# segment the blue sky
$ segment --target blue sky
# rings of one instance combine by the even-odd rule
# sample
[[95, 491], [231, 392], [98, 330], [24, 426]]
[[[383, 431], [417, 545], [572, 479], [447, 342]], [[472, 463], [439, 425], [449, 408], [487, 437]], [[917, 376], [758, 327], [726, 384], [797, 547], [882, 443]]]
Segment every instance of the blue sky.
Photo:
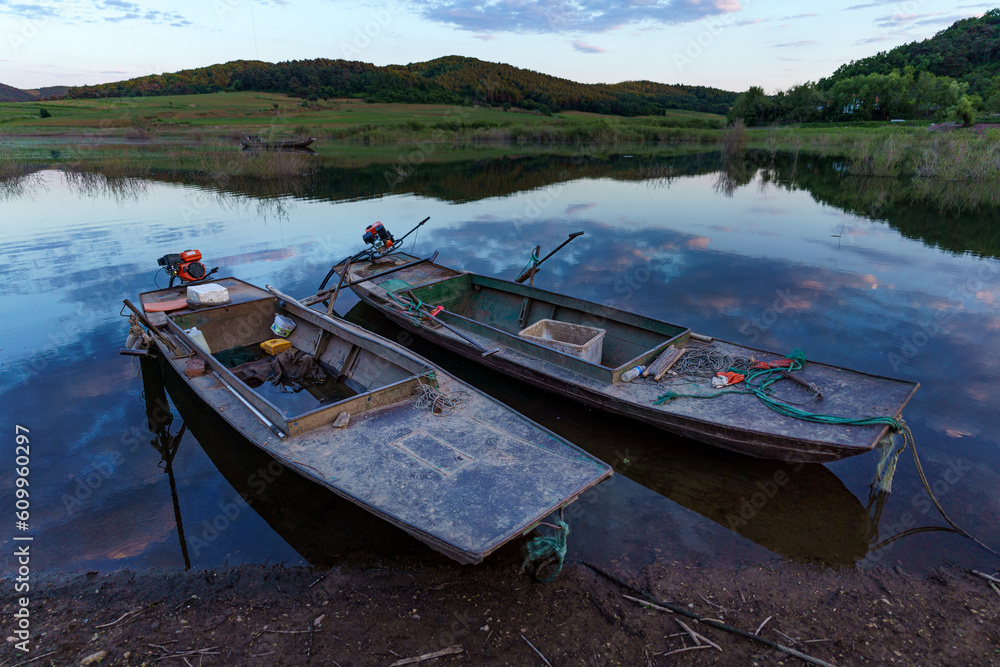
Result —
[[739, 91], [758, 84], [771, 91], [827, 75], [841, 64], [910, 41], [927, 38], [961, 18], [980, 15], [997, 3], [932, 0], [833, 0], [821, 3], [778, 0], [475, 0], [376, 0], [369, 2], [327, 0], [177, 0], [164, 9], [162, 4], [139, 0], [21, 0], [0, 0], [0, 82], [18, 87], [93, 84], [241, 59], [275, 61], [324, 57], [366, 61], [382, 65], [424, 61], [446, 55], [463, 55], [518, 66], [583, 82], [615, 82], [638, 79], [714, 86]]

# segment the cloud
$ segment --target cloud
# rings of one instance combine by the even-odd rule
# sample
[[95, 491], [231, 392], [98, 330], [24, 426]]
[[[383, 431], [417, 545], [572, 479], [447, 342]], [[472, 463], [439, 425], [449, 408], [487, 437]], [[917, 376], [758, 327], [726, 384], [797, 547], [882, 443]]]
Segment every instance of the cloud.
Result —
[[820, 43], [816, 40], [802, 40], [798, 41], [785, 43], [780, 43], [772, 45], [773, 47], [778, 48], [796, 48], [812, 46]]
[[883, 28], [891, 28], [900, 27], [914, 23], [919, 19], [923, 19], [929, 17], [937, 16], [937, 14], [910, 14], [896, 13], [898, 14], [889, 15], [878, 18], [875, 22], [878, 27]]
[[876, 7], [882, 6], [888, 4], [895, 2], [895, 0], [877, 0], [877, 1], [861, 4], [849, 6], [844, 10], [857, 10]]
[[920, 20], [915, 22], [915, 25], [921, 26], [939, 24], [951, 24], [964, 19], [981, 16], [981, 14], [965, 15], [951, 15], [939, 16], [935, 18], [931, 18]]
[[475, 38], [484, 41], [490, 41], [498, 39], [495, 35], [490, 34], [477, 34], [472, 36]]
[[611, 3], [594, 0], [417, 0], [414, 4], [420, 14], [428, 20], [453, 25], [461, 29], [477, 32], [559, 33], [564, 32], [602, 32], [626, 25], [646, 22], [664, 25], [672, 25], [735, 12], [742, 8], [741, 0], [621, 0]]
[[102, 17], [104, 21], [111, 23], [117, 23], [140, 20], [151, 23], [164, 23], [176, 27], [182, 27], [193, 23], [177, 12], [143, 8], [140, 4], [126, 0], [102, 0], [98, 8], [108, 13]]
[[878, 27], [884, 30], [896, 28], [902, 28], [910, 26], [926, 26], [942, 24], [950, 25], [960, 20], [971, 17], [968, 15], [950, 14], [946, 15], [940, 11], [935, 13], [917, 14], [906, 14], [900, 13], [879, 17], [875, 22]]
[[56, 15], [55, 8], [49, 5], [31, 4], [13, 4], [0, 0], [0, 13], [8, 14], [21, 19], [38, 19], [52, 17]]
[[802, 19], [807, 18], [811, 18], [819, 15], [816, 13], [805, 13], [784, 17], [778, 20], [782, 21], [786, 21]]
[[580, 40], [576, 40], [571, 44], [575, 50], [585, 53], [606, 53], [605, 49], [595, 46], [590, 45]]
[[130, 12], [138, 12], [141, 8], [136, 3], [128, 2], [121, 0], [105, 0], [102, 4], [105, 8], [115, 8]]
[[856, 45], [862, 45], [879, 43], [889, 41], [896, 41], [907, 36], [906, 33], [895, 33], [897, 34], [872, 37], [860, 40], [853, 43]]

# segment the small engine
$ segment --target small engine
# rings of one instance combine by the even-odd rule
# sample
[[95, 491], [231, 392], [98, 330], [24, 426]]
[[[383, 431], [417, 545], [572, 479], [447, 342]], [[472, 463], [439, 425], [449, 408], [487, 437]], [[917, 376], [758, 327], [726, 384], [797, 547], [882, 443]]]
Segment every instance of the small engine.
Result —
[[178, 278], [183, 282], [193, 282], [205, 278], [208, 274], [205, 265], [200, 262], [202, 256], [199, 250], [188, 250], [181, 253], [168, 254], [158, 259], [158, 263], [171, 277], [171, 286], [174, 278]]
[[387, 231], [381, 222], [377, 222], [366, 228], [363, 238], [364, 242], [373, 246], [376, 252], [380, 255], [385, 254], [394, 248], [395, 240], [391, 233]]

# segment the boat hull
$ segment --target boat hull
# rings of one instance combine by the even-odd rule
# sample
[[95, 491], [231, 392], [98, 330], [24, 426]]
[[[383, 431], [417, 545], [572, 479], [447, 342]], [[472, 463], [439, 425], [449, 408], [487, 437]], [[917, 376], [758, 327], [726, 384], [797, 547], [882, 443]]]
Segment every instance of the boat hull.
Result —
[[[403, 328], [436, 345], [519, 380], [598, 409], [651, 424], [666, 431], [713, 446], [755, 457], [798, 462], [830, 462], [870, 451], [888, 431], [888, 426], [821, 426], [772, 413], [754, 397], [736, 396], [710, 401], [688, 399], [682, 409], [678, 400], [667, 406], [654, 405], [658, 392], [665, 393], [672, 388], [651, 386], [644, 392], [619, 381], [620, 372], [631, 364], [648, 363], [663, 347], [654, 347], [650, 352], [614, 369], [595, 367], [592, 378], [574, 370], [564, 370], [550, 353], [547, 362], [536, 360], [533, 351], [508, 334], [472, 322], [469, 318], [443, 312], [444, 322], [469, 328], [463, 330], [486, 348], [500, 342], [501, 352], [483, 357], [482, 351], [442, 326], [428, 326], [426, 318], [418, 319], [368, 281], [351, 286], [358, 297]], [[810, 362], [809, 371], [820, 386], [840, 388], [834, 402], [840, 413], [861, 417], [876, 416], [898, 417], [919, 385]], [[445, 266], [425, 265], [393, 274], [393, 280], [410, 280], [420, 298], [425, 298], [419, 287], [469, 277], [477, 288], [504, 290], [520, 299], [540, 301], [557, 297], [535, 288], [448, 270]], [[775, 354], [721, 341], [714, 341], [737, 353], [762, 359]], [[669, 325], [631, 314], [615, 313], [613, 317], [660, 327], [661, 332]], [[559, 297], [561, 310], [588, 308], [579, 300]], [[595, 320], [609, 322], [609, 310], [591, 303]], [[667, 341], [683, 348], [693, 345], [687, 332]], [[728, 400], [733, 408], [727, 413], [715, 406], [710, 410], [704, 405]], [[575, 368], [590, 371], [574, 359], [565, 360]], [[503, 347], [504, 340], [522, 349], [514, 351]], [[351, 276], [356, 280], [366, 275], [363, 269]], [[819, 411], [825, 407], [821, 401], [811, 409]], [[486, 310], [485, 306], [475, 311], [480, 317]], [[442, 270], [435, 282], [435, 268]]]
[[[224, 419], [238, 434], [289, 469], [396, 526], [456, 561], [475, 564], [504, 544], [531, 530], [541, 519], [573, 502], [580, 494], [611, 475], [611, 468], [558, 436], [393, 343], [348, 323], [334, 322], [282, 295], [268, 294], [232, 279], [220, 279], [230, 292], [231, 303], [223, 307], [158, 316], [156, 345], [159, 356], [209, 408]], [[210, 343], [232, 342], [234, 336], [258, 342], [277, 309], [295, 319], [298, 324], [290, 339], [298, 349], [312, 353], [324, 369], [338, 366], [343, 374], [377, 387], [307, 412], [282, 410], [257, 396], [182, 331], [195, 321]], [[439, 415], [415, 405], [412, 390], [416, 385], [434, 386], [444, 395], [465, 397], [463, 406]], [[171, 297], [171, 289], [142, 295], [143, 305]], [[210, 373], [189, 372], [192, 358], [209, 364]], [[332, 419], [343, 411], [350, 414], [350, 423], [342, 429]]]

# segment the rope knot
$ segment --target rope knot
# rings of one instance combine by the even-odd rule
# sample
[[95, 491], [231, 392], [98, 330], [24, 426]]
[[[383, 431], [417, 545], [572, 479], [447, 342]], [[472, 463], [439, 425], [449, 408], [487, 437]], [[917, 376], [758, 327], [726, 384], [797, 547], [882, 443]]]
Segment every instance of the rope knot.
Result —
[[[531, 540], [525, 546], [526, 556], [519, 573], [523, 573], [529, 563], [540, 561], [535, 567], [535, 575], [541, 583], [549, 583], [557, 577], [563, 567], [567, 548], [567, 540], [570, 530], [568, 524], [559, 519], [556, 532], [548, 536], [542, 535]], [[540, 570], [554, 560], [557, 561], [557, 566], [550, 576], [543, 578], [539, 576]]]

